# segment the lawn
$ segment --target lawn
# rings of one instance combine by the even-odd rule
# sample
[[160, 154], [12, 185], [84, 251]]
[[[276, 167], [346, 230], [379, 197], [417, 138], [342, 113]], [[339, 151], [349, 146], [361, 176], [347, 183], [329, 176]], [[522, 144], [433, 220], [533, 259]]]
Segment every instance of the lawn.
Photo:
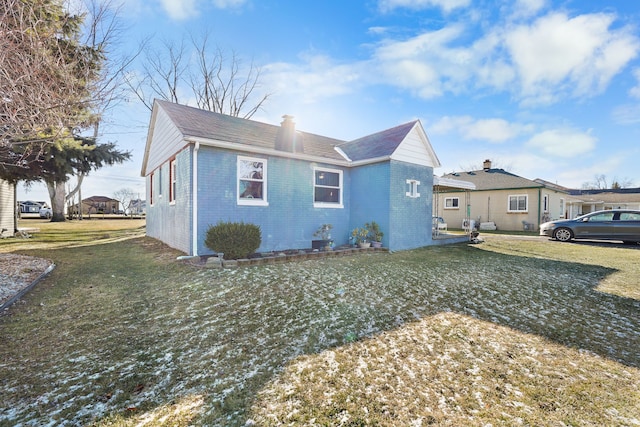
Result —
[[188, 426], [298, 425], [393, 426], [448, 425], [640, 426], [640, 248], [609, 244], [563, 244], [542, 239], [489, 236], [484, 244], [440, 246], [391, 254], [375, 253], [233, 269], [205, 269], [176, 261], [177, 252], [147, 238], [137, 224], [90, 221], [96, 226], [68, 224], [69, 232], [50, 234], [46, 224], [30, 241], [0, 241], [0, 250], [54, 259], [58, 268], [0, 319], [0, 425]]

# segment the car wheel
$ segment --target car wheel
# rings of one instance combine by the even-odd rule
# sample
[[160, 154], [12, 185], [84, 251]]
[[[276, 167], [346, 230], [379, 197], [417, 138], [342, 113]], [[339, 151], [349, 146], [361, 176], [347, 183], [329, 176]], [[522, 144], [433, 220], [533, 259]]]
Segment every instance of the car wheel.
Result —
[[567, 242], [571, 240], [573, 238], [573, 234], [571, 230], [567, 228], [560, 228], [554, 231], [554, 238], [559, 241], [563, 242]]

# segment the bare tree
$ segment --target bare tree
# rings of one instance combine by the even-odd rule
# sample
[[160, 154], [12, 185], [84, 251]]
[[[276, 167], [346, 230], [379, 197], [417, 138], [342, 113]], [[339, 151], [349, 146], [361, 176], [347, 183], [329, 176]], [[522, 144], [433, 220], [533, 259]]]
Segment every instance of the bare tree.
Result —
[[614, 189], [631, 188], [633, 185], [633, 181], [628, 178], [619, 179], [616, 177], [613, 178], [610, 185], [607, 176], [603, 174], [596, 174], [593, 181], [584, 182], [582, 185], [582, 189], [594, 190], [595, 189], [601, 190], [608, 189]]
[[125, 213], [126, 214], [130, 213], [131, 207], [131, 203], [135, 197], [135, 194], [133, 190], [129, 188], [123, 188], [113, 193], [113, 199], [117, 200]]
[[146, 53], [142, 76], [131, 75], [127, 82], [130, 88], [148, 109], [152, 109], [154, 97], [177, 103], [184, 103], [189, 99], [195, 99], [196, 106], [202, 109], [248, 119], [259, 110], [272, 94], [268, 93], [259, 94], [261, 69], [252, 62], [246, 68], [234, 51], [228, 57], [220, 47], [210, 48], [209, 38], [206, 33], [201, 39], [191, 37], [189, 50], [184, 39], [178, 44], [164, 41], [161, 49], [149, 49]]

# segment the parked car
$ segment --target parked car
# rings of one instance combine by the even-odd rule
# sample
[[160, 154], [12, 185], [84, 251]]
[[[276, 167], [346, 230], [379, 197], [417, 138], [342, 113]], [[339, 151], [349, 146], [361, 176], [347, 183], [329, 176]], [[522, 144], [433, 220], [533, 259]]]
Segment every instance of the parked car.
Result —
[[540, 235], [550, 237], [559, 241], [565, 242], [575, 239], [612, 240], [620, 240], [627, 244], [636, 244], [640, 243], [640, 211], [634, 210], [606, 210], [602, 211], [597, 211], [568, 220], [560, 220], [547, 222], [540, 225]]
[[42, 218], [51, 218], [52, 216], [52, 209], [48, 207], [41, 207], [39, 211], [39, 216]]

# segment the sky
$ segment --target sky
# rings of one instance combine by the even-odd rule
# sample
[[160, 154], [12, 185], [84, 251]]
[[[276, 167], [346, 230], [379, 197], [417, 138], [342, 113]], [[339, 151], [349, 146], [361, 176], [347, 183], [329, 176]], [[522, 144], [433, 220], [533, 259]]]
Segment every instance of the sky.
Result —
[[[285, 114], [293, 115], [298, 130], [351, 141], [419, 118], [441, 163], [435, 175], [481, 168], [486, 158], [495, 166], [532, 180], [539, 178], [571, 188], [579, 188], [603, 174], [611, 184], [614, 180], [640, 187], [640, 6], [630, 0], [514, 0], [495, 1], [455, 0], [125, 0], [120, 11], [124, 30], [118, 54], [132, 53], [146, 39], [148, 52], [164, 43], [209, 34], [210, 43], [226, 52], [234, 52], [244, 66], [252, 63], [261, 69], [260, 90], [271, 95], [252, 120], [278, 125]], [[84, 180], [81, 197], [108, 196], [125, 187], [144, 198], [144, 180], [140, 175], [150, 113], [133, 94], [110, 111], [102, 126], [101, 142], [116, 142], [119, 148], [132, 152], [131, 162], [93, 172]], [[18, 200], [49, 200], [45, 185], [35, 184], [30, 188], [18, 187]], [[131, 66], [130, 75], [141, 75], [144, 54]]]

